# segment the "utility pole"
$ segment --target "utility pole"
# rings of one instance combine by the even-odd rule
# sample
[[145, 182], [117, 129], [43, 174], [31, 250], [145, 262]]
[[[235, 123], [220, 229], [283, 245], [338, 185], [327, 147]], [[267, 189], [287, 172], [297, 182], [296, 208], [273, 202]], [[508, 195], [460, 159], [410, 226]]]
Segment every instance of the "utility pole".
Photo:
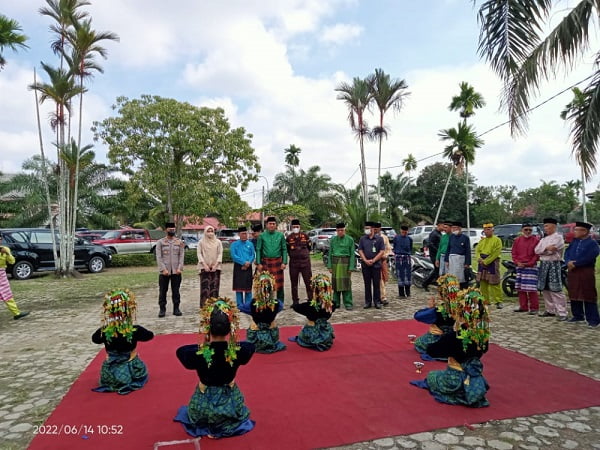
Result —
[[261, 226], [263, 226], [264, 222], [264, 204], [265, 192], [265, 188], [266, 187], [262, 186], [262, 193], [261, 212]]

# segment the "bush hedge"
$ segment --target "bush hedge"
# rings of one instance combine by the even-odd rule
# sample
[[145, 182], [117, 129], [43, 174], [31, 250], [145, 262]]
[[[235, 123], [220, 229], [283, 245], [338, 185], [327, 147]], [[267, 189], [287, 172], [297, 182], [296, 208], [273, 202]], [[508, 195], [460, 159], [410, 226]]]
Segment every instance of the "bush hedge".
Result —
[[[115, 267], [152, 266], [156, 265], [156, 259], [154, 254], [150, 253], [145, 253], [143, 254], [116, 254], [112, 256], [112, 261], [111, 266]], [[198, 263], [196, 250], [186, 250], [184, 258], [184, 264], [189, 265]], [[223, 262], [232, 262], [229, 249], [223, 249]]]

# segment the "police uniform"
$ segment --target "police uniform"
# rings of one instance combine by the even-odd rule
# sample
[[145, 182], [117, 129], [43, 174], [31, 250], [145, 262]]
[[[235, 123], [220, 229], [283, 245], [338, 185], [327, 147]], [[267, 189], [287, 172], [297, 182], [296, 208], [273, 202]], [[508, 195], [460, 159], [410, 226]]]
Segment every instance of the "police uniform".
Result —
[[[155, 250], [159, 273], [159, 306], [160, 310], [159, 315], [164, 316], [167, 302], [166, 297], [169, 286], [171, 283], [171, 289], [174, 315], [182, 315], [179, 308], [180, 302], [180, 287], [182, 278], [181, 271], [183, 271], [184, 261], [184, 254], [185, 244], [182, 240], [175, 237], [171, 238], [165, 237], [158, 241]], [[167, 275], [162, 274], [165, 269], [170, 273]], [[177, 273], [178, 269], [180, 273]]]
[[286, 239], [286, 243], [289, 257], [289, 270], [291, 285], [291, 291], [293, 304], [299, 304], [298, 288], [299, 276], [301, 273], [304, 282], [309, 302], [312, 298], [312, 291], [310, 287], [310, 282], [312, 275], [311, 269], [310, 254], [311, 245], [309, 237], [306, 233], [300, 232], [298, 233], [290, 233]]

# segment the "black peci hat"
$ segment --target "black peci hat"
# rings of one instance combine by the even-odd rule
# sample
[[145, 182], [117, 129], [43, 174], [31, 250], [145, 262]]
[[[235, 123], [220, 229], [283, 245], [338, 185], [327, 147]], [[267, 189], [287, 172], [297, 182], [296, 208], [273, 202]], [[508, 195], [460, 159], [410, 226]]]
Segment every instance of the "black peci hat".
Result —
[[345, 229], [346, 226], [344, 222], [340, 222], [336, 224], [336, 229]]
[[245, 226], [240, 226], [237, 231], [241, 233], [242, 232], [247, 232], [247, 227]]
[[165, 223], [165, 228], [176, 228], [176, 224], [173, 222], [169, 222]]
[[298, 219], [293, 219], [291, 220], [291, 224], [292, 226], [296, 225], [300, 225], [300, 220]]
[[585, 228], [589, 231], [592, 227], [592, 225], [588, 223], [584, 222], [575, 222], [575, 226], [578, 227]]
[[559, 222], [556, 219], [552, 218], [544, 218], [542, 222], [545, 224], [556, 224]]
[[270, 216], [266, 219], [266, 223], [273, 222], [277, 222], [276, 218], [274, 216]]

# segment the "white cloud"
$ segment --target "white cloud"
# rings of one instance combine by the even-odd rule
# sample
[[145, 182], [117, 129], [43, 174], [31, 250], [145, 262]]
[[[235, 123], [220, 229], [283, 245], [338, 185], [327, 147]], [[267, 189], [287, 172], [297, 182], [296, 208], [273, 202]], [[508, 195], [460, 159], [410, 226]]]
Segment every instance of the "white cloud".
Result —
[[322, 42], [333, 45], [340, 45], [353, 40], [360, 36], [364, 30], [362, 26], [354, 24], [344, 24], [340, 23], [335, 25], [325, 27], [322, 32], [320, 39]]

